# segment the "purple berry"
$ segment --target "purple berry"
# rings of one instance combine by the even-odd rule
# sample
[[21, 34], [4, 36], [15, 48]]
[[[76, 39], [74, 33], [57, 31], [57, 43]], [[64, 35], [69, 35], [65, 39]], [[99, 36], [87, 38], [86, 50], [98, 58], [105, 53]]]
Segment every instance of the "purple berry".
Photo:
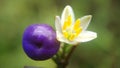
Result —
[[25, 52], [27, 55], [28, 56], [32, 59], [37, 60], [45, 60], [50, 58], [54, 56], [52, 55], [55, 55], [59, 49], [60, 45], [60, 41], [59, 43], [56, 38], [56, 34], [52, 27], [46, 24], [33, 24], [29, 26], [28, 26], [24, 32], [23, 37], [23, 41], [22, 39], [23, 44], [23, 48]]

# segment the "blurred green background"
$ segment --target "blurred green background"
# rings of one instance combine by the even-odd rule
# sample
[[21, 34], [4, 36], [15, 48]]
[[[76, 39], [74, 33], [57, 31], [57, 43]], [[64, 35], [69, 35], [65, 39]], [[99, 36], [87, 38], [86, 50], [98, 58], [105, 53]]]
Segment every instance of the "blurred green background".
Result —
[[61, 15], [63, 9], [66, 5], [70, 5], [73, 7], [75, 14], [76, 18], [79, 18], [85, 15], [93, 15], [93, 18], [89, 27], [88, 26], [88, 30], [94, 31], [98, 33], [98, 38], [89, 42], [85, 43], [81, 43], [77, 48], [73, 54], [70, 60], [70, 65], [69, 63], [68, 68], [120, 68], [120, 15], [120, 0], [0, 0], [0, 68], [22, 68], [25, 66], [41, 66], [45, 68], [55, 68], [56, 66], [52, 60], [40, 61], [34, 61], [27, 57], [22, 48], [22, 35], [24, 31], [25, 28], [29, 25], [35, 23], [46, 23], [54, 27], [54, 19], [56, 15]]

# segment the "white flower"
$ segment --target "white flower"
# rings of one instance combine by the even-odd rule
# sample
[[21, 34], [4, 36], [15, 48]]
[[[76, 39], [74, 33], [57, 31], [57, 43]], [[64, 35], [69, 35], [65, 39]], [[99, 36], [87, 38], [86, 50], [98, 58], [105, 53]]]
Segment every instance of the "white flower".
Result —
[[72, 9], [72, 6], [71, 8], [68, 4], [64, 9], [61, 16], [61, 20], [59, 16], [56, 16], [55, 23], [57, 37], [57, 41], [58, 40], [62, 42], [75, 45], [76, 44], [80, 43], [81, 42], [85, 42], [95, 39], [97, 37], [97, 33], [90, 31], [88, 31], [86, 30], [91, 20], [92, 16], [90, 15], [88, 15], [78, 19], [75, 21], [74, 13]]

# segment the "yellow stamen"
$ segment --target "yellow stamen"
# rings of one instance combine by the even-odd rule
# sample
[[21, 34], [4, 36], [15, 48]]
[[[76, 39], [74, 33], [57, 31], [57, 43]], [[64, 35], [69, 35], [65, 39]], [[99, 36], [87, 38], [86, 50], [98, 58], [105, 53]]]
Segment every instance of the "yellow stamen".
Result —
[[74, 30], [75, 32], [76, 30], [76, 36], [78, 36], [82, 30], [82, 28], [80, 26], [79, 28]]
[[77, 19], [74, 25], [74, 30], [79, 28], [80, 26], [80, 19]]
[[80, 23], [81, 25], [80, 20], [79, 18], [75, 23], [74, 28], [75, 34], [76, 32], [76, 35], [77, 37], [82, 30], [82, 27], [80, 27]]
[[64, 37], [67, 38], [68, 38], [68, 32], [64, 31], [63, 30]]
[[67, 38], [71, 41], [74, 40], [75, 36], [75, 34], [71, 34], [69, 38]]
[[72, 25], [72, 21], [71, 16], [68, 16], [64, 23], [63, 27], [62, 28], [63, 33], [64, 37], [70, 41], [72, 41], [79, 35], [82, 30], [82, 28], [80, 26], [80, 19], [77, 20], [74, 25]]
[[71, 25], [71, 20], [72, 22], [70, 14], [65, 21], [63, 25], [63, 28], [62, 29], [64, 30]]

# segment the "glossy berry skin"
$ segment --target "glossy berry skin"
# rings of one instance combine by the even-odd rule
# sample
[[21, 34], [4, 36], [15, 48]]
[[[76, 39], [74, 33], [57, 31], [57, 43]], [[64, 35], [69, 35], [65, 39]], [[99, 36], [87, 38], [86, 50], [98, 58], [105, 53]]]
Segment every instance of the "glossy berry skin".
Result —
[[27, 55], [28, 56], [32, 59], [35, 60], [45, 60], [50, 58], [54, 56], [52, 55], [55, 55], [59, 49], [60, 45], [60, 41], [59, 43], [56, 38], [56, 34], [52, 27], [46, 24], [33, 24], [29, 26], [28, 26], [24, 32], [23, 37], [22, 44], [23, 42], [23, 48], [25, 52]]

